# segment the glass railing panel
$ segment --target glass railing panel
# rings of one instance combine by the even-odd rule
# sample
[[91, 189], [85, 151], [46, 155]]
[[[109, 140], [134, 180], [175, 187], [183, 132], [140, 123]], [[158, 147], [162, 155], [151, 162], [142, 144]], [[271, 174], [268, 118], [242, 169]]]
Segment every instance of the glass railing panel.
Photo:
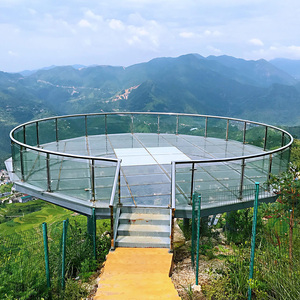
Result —
[[31, 150], [26, 150], [28, 151], [23, 152], [24, 170], [24, 181], [35, 186], [43, 190], [47, 190], [47, 171], [46, 154], [39, 152]]
[[85, 136], [86, 132], [85, 116], [77, 116], [76, 117], [72, 117], [60, 118], [57, 119], [58, 135], [58, 139], [61, 140], [69, 139], [78, 137]]
[[135, 133], [157, 133], [159, 132], [158, 121], [158, 115], [154, 114], [147, 115], [139, 114], [133, 114], [133, 121], [132, 126], [134, 134]]
[[96, 160], [94, 164], [95, 165], [94, 169], [95, 187], [95, 199], [104, 205], [108, 207], [111, 196], [113, 186], [115, 178], [115, 175], [117, 163], [115, 162], [109, 162], [98, 160]]
[[38, 124], [39, 140], [39, 144], [41, 145], [49, 143], [57, 141], [56, 140], [57, 135], [56, 132], [56, 120], [54, 119], [48, 119], [50, 120], [40, 121]]
[[12, 145], [12, 157], [13, 169], [16, 174], [20, 179], [21, 177], [21, 162], [20, 151], [21, 147], [18, 144], [14, 143]]
[[207, 137], [211, 138], [215, 138], [226, 139], [227, 121], [226, 119], [208, 118], [207, 125]]
[[91, 170], [90, 172], [91, 167], [89, 161], [85, 159], [78, 159], [60, 156], [58, 155], [50, 155], [50, 163], [49, 161], [50, 169], [51, 187], [51, 191], [60, 193], [65, 195], [83, 200], [92, 200]]
[[94, 135], [102, 135], [106, 133], [106, 128], [105, 115], [87, 115], [87, 132], [89, 136]]
[[208, 207], [214, 205], [218, 206], [219, 205], [228, 204], [237, 199], [239, 195], [236, 191], [236, 187], [238, 187], [240, 183], [241, 173], [240, 175], [241, 165], [241, 161], [232, 161], [227, 163], [205, 163], [201, 164], [202, 171], [198, 175], [197, 171], [195, 178], [195, 188], [194, 190], [203, 195], [203, 201], [202, 205]]
[[280, 131], [269, 127], [267, 133], [266, 150], [272, 150], [280, 148], [282, 143], [282, 132]]
[[23, 127], [21, 127], [19, 128], [13, 132], [13, 137], [18, 141], [22, 143], [24, 143], [24, 131]]
[[205, 136], [206, 121], [206, 117], [186, 116], [179, 116], [178, 125], [178, 134], [194, 135], [199, 136]]
[[265, 131], [265, 127], [260, 125], [249, 123], [247, 123], [247, 128], [245, 138], [245, 143], [263, 148], [264, 147]]
[[36, 146], [37, 144], [37, 139], [38, 141], [37, 134], [36, 123], [33, 123], [26, 125], [25, 130], [25, 135], [26, 143], [27, 145]]
[[176, 134], [178, 130], [177, 125], [177, 121], [178, 119], [176, 115], [160, 115], [159, 120], [159, 132], [162, 134]]
[[240, 142], [243, 142], [244, 134], [244, 122], [232, 120], [229, 120], [228, 125], [228, 140], [232, 140]]
[[124, 114], [117, 115], [113, 114], [112, 115], [108, 114], [107, 117], [107, 134], [129, 133], [131, 133], [132, 123], [132, 119], [130, 115]]
[[191, 203], [191, 191], [192, 173], [191, 168], [192, 170], [192, 166], [191, 162], [186, 164], [176, 164], [175, 167], [175, 184], [176, 190], [175, 188], [176, 200], [176, 207], [179, 206], [185, 206]]
[[265, 156], [251, 159], [247, 159], [245, 164], [244, 179], [244, 183], [245, 185], [249, 185], [252, 183], [258, 182], [262, 185], [266, 183], [269, 179], [270, 161], [270, 157], [271, 156], [267, 155]]

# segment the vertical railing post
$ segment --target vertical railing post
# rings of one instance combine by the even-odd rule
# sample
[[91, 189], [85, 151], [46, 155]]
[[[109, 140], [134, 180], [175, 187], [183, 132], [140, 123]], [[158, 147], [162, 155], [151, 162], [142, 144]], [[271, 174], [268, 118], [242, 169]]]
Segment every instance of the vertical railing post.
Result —
[[265, 129], [264, 146], [263, 150], [265, 151], [267, 146], [267, 140], [268, 130], [268, 126], [266, 126]]
[[160, 115], [158, 115], [157, 118], [157, 133], [160, 134]]
[[228, 141], [229, 131], [229, 119], [227, 119], [227, 123], [226, 132], [226, 141]]
[[115, 248], [114, 233], [114, 218], [113, 209], [114, 209], [113, 205], [110, 205], [110, 217], [111, 229], [110, 227], [111, 235], [111, 249], [114, 249]]
[[251, 300], [252, 286], [251, 288], [253, 278], [254, 260], [255, 248], [256, 232], [257, 216], [258, 204], [259, 188], [259, 184], [257, 181], [255, 184], [255, 198], [254, 203], [253, 218], [252, 231], [251, 246], [250, 263], [249, 278], [248, 285], [249, 283], [248, 292], [248, 300]]
[[245, 121], [244, 123], [243, 138], [243, 144], [247, 143], [246, 142], [246, 134], [247, 124]]
[[46, 162], [47, 178], [47, 191], [50, 192], [51, 192], [51, 184], [50, 169], [50, 155], [48, 152], [46, 155]]
[[194, 189], [194, 171], [196, 170], [195, 168], [195, 164], [193, 161], [192, 166], [191, 172], [192, 170], [191, 179], [191, 183], [190, 198], [190, 205], [192, 204]]
[[179, 115], [177, 115], [176, 118], [176, 135], [178, 135], [179, 129]]
[[88, 134], [88, 130], [87, 119], [87, 115], [85, 115], [85, 135], [87, 138]]
[[131, 134], [135, 133], [134, 132], [134, 117], [132, 113], [131, 115]]
[[269, 161], [268, 176], [268, 189], [270, 189], [270, 183], [272, 168], [272, 161], [273, 157], [271, 153], [269, 156]]
[[47, 286], [49, 289], [51, 286], [50, 275], [49, 258], [49, 252], [48, 241], [47, 228], [47, 224], [45, 222], [42, 224], [43, 232], [44, 247], [45, 265], [45, 270], [46, 274]]
[[120, 206], [121, 204], [121, 168], [119, 169], [118, 180], [118, 200]]
[[26, 143], [26, 128], [25, 130], [26, 126], [25, 125], [21, 126], [23, 127], [23, 141], [25, 145]]
[[23, 147], [21, 144], [20, 149], [20, 160], [21, 176], [21, 180], [23, 181], [25, 180], [24, 171], [24, 164], [23, 151]]
[[243, 188], [244, 180], [245, 164], [245, 159], [242, 159], [241, 170], [241, 178], [240, 183], [239, 196], [239, 200], [242, 200], [243, 198]]
[[60, 141], [59, 140], [58, 131], [58, 120], [59, 119], [55, 118], [55, 128], [56, 142]]
[[95, 163], [94, 159], [92, 159], [91, 170], [91, 187], [92, 197], [92, 201], [95, 201]]
[[39, 125], [38, 124], [40, 123], [36, 122], [36, 134], [37, 146], [39, 147], [40, 144], [39, 139]]
[[208, 121], [208, 117], [206, 117], [205, 120], [205, 132], [204, 136], [206, 139], [207, 135], [207, 131]]
[[174, 244], [173, 246], [174, 238], [174, 224], [175, 212], [175, 208], [171, 208], [170, 212], [171, 216], [170, 215], [171, 221], [170, 219], [171, 223], [171, 227], [170, 242], [170, 251], [168, 252], [173, 253], [174, 247], [173, 248]]
[[105, 114], [105, 135], [107, 135], [107, 114]]
[[284, 146], [285, 134], [286, 133], [282, 132], [281, 143], [281, 147], [283, 147]]

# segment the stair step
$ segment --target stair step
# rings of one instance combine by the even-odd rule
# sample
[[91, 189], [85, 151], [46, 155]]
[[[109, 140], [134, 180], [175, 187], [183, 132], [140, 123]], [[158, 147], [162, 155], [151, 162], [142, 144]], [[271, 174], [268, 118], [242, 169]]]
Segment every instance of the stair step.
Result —
[[161, 225], [141, 224], [143, 225], [132, 223], [134, 224], [120, 224], [118, 228], [118, 235], [123, 236], [150, 236], [165, 237], [169, 237], [170, 235], [170, 227], [165, 225]]
[[162, 225], [169, 225], [170, 219], [169, 215], [160, 214], [156, 214], [134, 213], [121, 213], [120, 218], [119, 220], [120, 224], [126, 224], [130, 223], [141, 224]]
[[127, 207], [125, 206], [121, 208], [121, 212], [124, 213], [136, 213], [151, 214], [155, 214], [170, 215], [170, 209], [164, 208], [150, 208], [144, 207], [146, 208], [140, 207]]
[[118, 236], [116, 240], [116, 246], [122, 247], [139, 248], [169, 248], [170, 244], [170, 238], [166, 237], [160, 237], [130, 236]]

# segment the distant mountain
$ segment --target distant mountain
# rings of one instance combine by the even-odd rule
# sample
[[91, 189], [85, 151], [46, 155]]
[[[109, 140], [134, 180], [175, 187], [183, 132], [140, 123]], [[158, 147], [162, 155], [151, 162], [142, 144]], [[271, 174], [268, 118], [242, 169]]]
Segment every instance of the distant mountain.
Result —
[[59, 66], [38, 70], [29, 75], [15, 74], [0, 72], [0, 138], [5, 141], [0, 147], [0, 157], [9, 155], [8, 131], [18, 124], [29, 120], [52, 115], [109, 111], [150, 111], [195, 113], [219, 115], [242, 118], [278, 125], [300, 125], [300, 82], [280, 68], [265, 60], [249, 61], [227, 56], [210, 56], [206, 58], [196, 54], [189, 54], [174, 58], [157, 58], [148, 62], [137, 64], [127, 67], [101, 66]]
[[[56, 67], [55, 65], [51, 65], [53, 66], [46, 67], [40, 68], [42, 69], [29, 70], [25, 70], [18, 72], [20, 74], [24, 76], [29, 76], [35, 73], [40, 70], [50, 70]], [[78, 69], [86, 67], [86, 66], [78, 64], [76, 64], [74, 65], [71, 66], [75, 69]]]
[[278, 68], [284, 71], [299, 81], [300, 79], [300, 60], [293, 60], [281, 58], [277, 58], [277, 59], [270, 60], [269, 62]]
[[265, 60], [261, 59], [256, 61], [252, 60], [245, 60], [223, 55], [224, 56], [211, 56], [207, 57], [207, 59], [216, 61], [236, 72], [236, 80], [242, 83], [251, 84], [261, 86], [269, 86], [272, 84], [276, 83], [288, 85], [293, 85], [298, 82], [289, 73], [282, 69], [277, 67], [270, 63]]

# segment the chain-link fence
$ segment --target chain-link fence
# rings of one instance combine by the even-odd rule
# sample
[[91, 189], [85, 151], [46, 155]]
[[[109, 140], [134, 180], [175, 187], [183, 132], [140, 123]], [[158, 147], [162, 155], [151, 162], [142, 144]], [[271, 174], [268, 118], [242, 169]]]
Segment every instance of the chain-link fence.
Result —
[[73, 218], [66, 222], [67, 226], [66, 234], [64, 241], [63, 230], [64, 222], [57, 222], [52, 224], [48, 224], [48, 237], [50, 288], [46, 276], [44, 242], [42, 225], [35, 229], [4, 236], [0, 236], [1, 241], [0, 248], [0, 299], [30, 299], [49, 298], [54, 295], [60, 295], [59, 297], [63, 300], [63, 291], [66, 278], [75, 278], [85, 280], [96, 270], [99, 262], [104, 261], [110, 245], [110, 237], [105, 235], [104, 231], [106, 227], [103, 221], [96, 224], [96, 260], [95, 257], [93, 236], [88, 232], [86, 219], [81, 218]]

